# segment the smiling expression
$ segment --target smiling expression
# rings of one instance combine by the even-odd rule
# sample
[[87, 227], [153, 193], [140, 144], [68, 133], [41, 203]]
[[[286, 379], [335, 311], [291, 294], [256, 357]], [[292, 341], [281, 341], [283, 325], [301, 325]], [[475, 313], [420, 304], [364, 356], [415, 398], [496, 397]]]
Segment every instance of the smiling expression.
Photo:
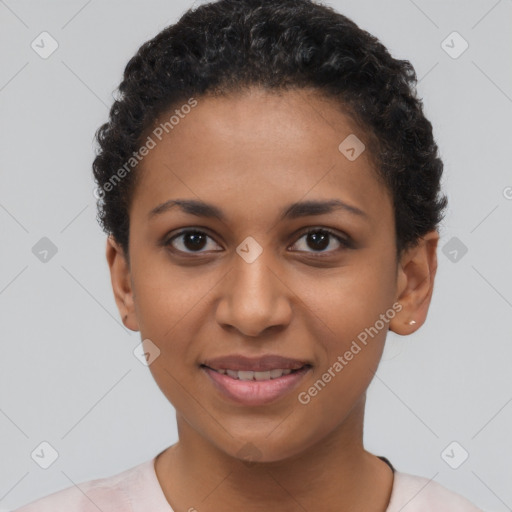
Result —
[[[381, 329], [306, 406], [298, 401], [298, 395], [312, 386], [350, 347], [359, 334], [374, 323], [399, 298], [393, 205], [389, 192], [377, 178], [368, 149], [352, 162], [337, 148], [351, 133], [364, 143], [366, 135], [334, 101], [303, 89], [279, 94], [254, 89], [243, 94], [198, 98], [198, 105], [147, 154], [137, 172], [141, 173], [130, 207], [129, 251], [130, 255], [129, 281], [123, 301], [128, 315], [125, 324], [156, 345], [161, 352], [149, 367], [160, 389], [177, 410], [183, 428], [191, 428], [223, 451], [234, 456], [245, 442], [257, 446], [263, 460], [278, 460], [298, 453], [339, 429], [346, 428], [361, 403], [381, 357], [388, 327]], [[281, 370], [289, 368], [297, 372], [251, 375], [242, 372]], [[221, 361], [227, 356], [245, 356], [245, 360]], [[260, 361], [261, 357], [270, 355], [285, 359]], [[242, 375], [243, 379], [258, 377], [254, 382], [235, 380]]]

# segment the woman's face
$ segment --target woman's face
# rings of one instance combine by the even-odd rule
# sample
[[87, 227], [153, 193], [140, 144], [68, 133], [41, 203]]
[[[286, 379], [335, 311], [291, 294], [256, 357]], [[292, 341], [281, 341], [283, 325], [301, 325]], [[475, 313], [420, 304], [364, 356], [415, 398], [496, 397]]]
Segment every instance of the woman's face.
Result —
[[[366, 136], [342, 113], [336, 103], [303, 90], [276, 94], [254, 89], [248, 94], [218, 98], [198, 98], [195, 108], [180, 110], [179, 120], [160, 140], [150, 133], [156, 144], [140, 164], [141, 177], [130, 208], [130, 267], [126, 298], [127, 326], [140, 332], [150, 356], [150, 370], [163, 393], [176, 408], [179, 420], [226, 453], [236, 457], [251, 449], [260, 461], [275, 461], [294, 456], [350, 423], [350, 416], [361, 410], [366, 391], [381, 356], [390, 319], [398, 313], [396, 302], [400, 291], [395, 250], [395, 231], [391, 196], [375, 177], [367, 151], [362, 151]], [[203, 367], [208, 363], [215, 369], [258, 369], [260, 381], [245, 382]], [[171, 200], [203, 202], [210, 206], [195, 209], [177, 206], [152, 210]], [[304, 370], [271, 380], [267, 371], [296, 367], [307, 364]], [[231, 355], [250, 358], [247, 367], [241, 361], [211, 362]], [[305, 204], [337, 201], [340, 206], [330, 208]], [[273, 360], [257, 361], [267, 355], [280, 356], [287, 361]], [[223, 216], [221, 220], [209, 214], [213, 208]], [[185, 229], [201, 233], [180, 234]]]

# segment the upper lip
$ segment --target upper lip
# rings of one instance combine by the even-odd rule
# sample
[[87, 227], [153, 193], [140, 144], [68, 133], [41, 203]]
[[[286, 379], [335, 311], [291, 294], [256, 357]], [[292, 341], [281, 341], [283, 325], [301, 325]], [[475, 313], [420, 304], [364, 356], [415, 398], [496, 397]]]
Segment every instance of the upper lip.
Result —
[[277, 355], [270, 354], [257, 357], [249, 357], [241, 355], [229, 355], [206, 360], [201, 364], [215, 370], [224, 369], [230, 369], [236, 371], [266, 371], [274, 369], [289, 369], [294, 370], [299, 369], [306, 365], [311, 366], [308, 362], [299, 360]]

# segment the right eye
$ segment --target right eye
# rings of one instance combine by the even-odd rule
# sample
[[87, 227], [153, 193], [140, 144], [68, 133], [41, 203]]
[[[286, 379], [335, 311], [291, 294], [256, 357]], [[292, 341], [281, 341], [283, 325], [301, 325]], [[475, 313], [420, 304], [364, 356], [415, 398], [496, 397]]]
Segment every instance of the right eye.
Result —
[[[173, 236], [165, 242], [165, 247], [172, 246], [171, 250], [188, 254], [198, 253], [201, 254], [202, 250], [207, 244], [207, 239], [214, 240], [206, 233], [196, 229], [186, 229], [188, 230], [183, 230]], [[174, 241], [182, 239], [177, 245]]]

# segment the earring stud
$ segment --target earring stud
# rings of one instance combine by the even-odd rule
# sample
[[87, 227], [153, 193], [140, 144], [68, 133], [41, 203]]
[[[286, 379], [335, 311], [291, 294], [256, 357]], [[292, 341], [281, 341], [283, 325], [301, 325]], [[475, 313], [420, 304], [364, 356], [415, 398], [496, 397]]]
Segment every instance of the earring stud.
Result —
[[415, 320], [411, 320], [410, 322], [409, 320], [409, 325], [413, 325], [417, 323], [416, 322]]

